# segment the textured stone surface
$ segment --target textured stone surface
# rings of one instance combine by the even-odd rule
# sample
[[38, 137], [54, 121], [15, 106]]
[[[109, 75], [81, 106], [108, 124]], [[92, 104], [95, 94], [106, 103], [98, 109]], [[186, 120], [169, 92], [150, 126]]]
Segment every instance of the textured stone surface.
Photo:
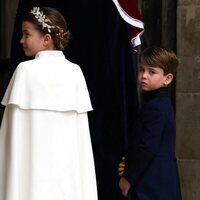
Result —
[[177, 137], [177, 154], [179, 158], [184, 159], [199, 159], [200, 161], [200, 108], [199, 104], [200, 100], [200, 93], [198, 94], [177, 93], [176, 100], [176, 109]]
[[200, 175], [199, 171], [200, 167], [200, 161], [190, 160], [178, 160], [179, 171], [180, 175], [181, 182], [182, 200], [199, 200], [200, 198]]
[[177, 73], [176, 82], [176, 112], [177, 134], [177, 153], [181, 183], [183, 200], [199, 200], [200, 198], [200, 125], [200, 36], [200, 0], [178, 0], [177, 17], [177, 54], [180, 59], [180, 65]]
[[200, 5], [200, 0], [178, 0], [178, 6], [182, 6], [185, 5], [183, 6], [194, 5]]
[[200, 40], [200, 36], [199, 38], [200, 32], [200, 6], [184, 6], [182, 7], [178, 7], [177, 18], [177, 43], [178, 49], [177, 47], [177, 52], [179, 56], [187, 56], [200, 55], [200, 46], [199, 48]]
[[200, 92], [200, 54], [198, 55], [197, 55], [193, 54], [195, 55], [186, 56], [178, 55], [180, 59], [180, 64], [177, 73], [176, 86], [176, 90], [177, 92], [196, 93]]

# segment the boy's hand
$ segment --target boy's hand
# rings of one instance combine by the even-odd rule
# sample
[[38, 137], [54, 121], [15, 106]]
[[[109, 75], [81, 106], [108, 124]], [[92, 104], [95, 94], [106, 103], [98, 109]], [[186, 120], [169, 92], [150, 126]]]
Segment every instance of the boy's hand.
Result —
[[118, 168], [118, 175], [121, 176], [124, 174], [125, 166], [125, 157], [122, 157], [122, 161], [123, 162], [119, 163]]
[[131, 186], [130, 182], [129, 182], [123, 177], [121, 177], [119, 182], [119, 186], [121, 190], [123, 196], [124, 195], [126, 197], [127, 197], [129, 190]]

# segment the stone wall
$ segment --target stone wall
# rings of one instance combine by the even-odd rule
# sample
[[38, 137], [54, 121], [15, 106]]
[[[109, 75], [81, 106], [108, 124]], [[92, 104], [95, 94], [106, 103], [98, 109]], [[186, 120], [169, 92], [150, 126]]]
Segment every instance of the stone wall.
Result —
[[180, 173], [183, 200], [200, 200], [200, 128], [200, 0], [178, 0], [177, 17], [177, 53], [180, 60], [180, 66], [177, 73], [176, 90], [176, 109], [177, 131], [177, 154]]
[[0, 33], [0, 50], [1, 48], [0, 55], [0, 59], [2, 59], [9, 58], [10, 56], [11, 42], [13, 30], [14, 22], [17, 8], [18, 2], [20, 0], [1, 0], [0, 3], [0, 26], [1, 24]]
[[[9, 66], [4, 66], [2, 61], [10, 58], [11, 43], [13, 30], [16, 12], [17, 10], [18, 1], [20, 0], [1, 0], [0, 3], [0, 69], [1, 67], [0, 73], [4, 73], [4, 68]], [[0, 107], [0, 123], [1, 125], [1, 121], [4, 110], [4, 108], [1, 104]], [[0, 86], [0, 102], [1, 102], [3, 95], [4, 90], [2, 90], [3, 86], [1, 85]], [[2, 77], [5, 75], [1, 74], [0, 75], [0, 79], [1, 77], [0, 83], [2, 84]]]

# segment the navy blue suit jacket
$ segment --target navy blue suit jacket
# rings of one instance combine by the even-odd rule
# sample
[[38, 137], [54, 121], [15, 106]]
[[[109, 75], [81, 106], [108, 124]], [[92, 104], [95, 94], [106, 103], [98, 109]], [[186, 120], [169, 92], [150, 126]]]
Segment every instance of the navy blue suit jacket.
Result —
[[136, 134], [129, 145], [129, 149], [127, 157], [125, 173], [124, 176], [132, 185], [130, 193], [134, 200], [180, 200], [181, 198], [178, 172], [175, 154], [175, 141], [176, 133], [174, 113], [168, 93], [168, 88], [160, 88], [160, 89], [144, 93], [144, 97], [146, 101], [143, 106], [139, 115], [138, 122], [136, 126]]

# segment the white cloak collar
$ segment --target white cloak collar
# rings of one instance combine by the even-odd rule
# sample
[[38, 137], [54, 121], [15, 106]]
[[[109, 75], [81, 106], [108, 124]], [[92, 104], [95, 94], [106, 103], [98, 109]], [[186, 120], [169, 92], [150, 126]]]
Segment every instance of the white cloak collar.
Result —
[[60, 111], [66, 111], [73, 110], [79, 112], [86, 112], [92, 110], [89, 94], [83, 74], [79, 66], [67, 60], [64, 55], [62, 51], [40, 51], [35, 57], [35, 59], [23, 62], [18, 65], [9, 84], [3, 99], [2, 104], [6, 106], [10, 104], [14, 104], [18, 106], [23, 109], [40, 109]]

